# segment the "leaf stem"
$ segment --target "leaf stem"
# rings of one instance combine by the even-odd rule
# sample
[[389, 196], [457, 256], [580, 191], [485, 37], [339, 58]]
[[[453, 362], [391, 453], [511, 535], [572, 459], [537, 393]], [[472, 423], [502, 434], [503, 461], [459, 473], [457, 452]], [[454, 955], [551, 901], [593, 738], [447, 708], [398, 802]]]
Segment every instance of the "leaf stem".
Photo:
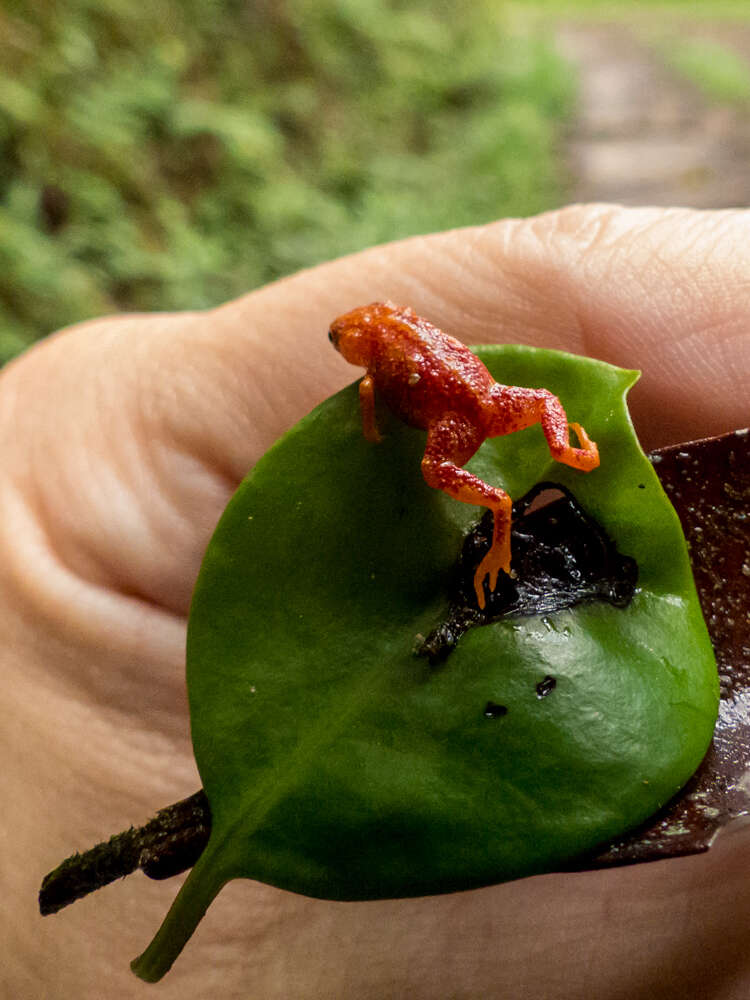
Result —
[[142, 980], [153, 983], [159, 981], [169, 970], [200, 922], [210, 904], [226, 882], [228, 878], [219, 876], [214, 862], [215, 852], [205, 851], [199, 857], [183, 885], [155, 936], [144, 952], [131, 963], [131, 969]]

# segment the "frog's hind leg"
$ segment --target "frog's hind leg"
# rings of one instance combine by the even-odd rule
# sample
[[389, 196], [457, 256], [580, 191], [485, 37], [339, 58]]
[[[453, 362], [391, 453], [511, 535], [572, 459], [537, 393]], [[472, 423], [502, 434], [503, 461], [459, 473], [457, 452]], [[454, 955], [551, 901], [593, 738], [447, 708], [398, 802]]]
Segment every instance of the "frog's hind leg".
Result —
[[[546, 389], [527, 389], [497, 384], [492, 391], [494, 414], [488, 429], [488, 436], [504, 435], [536, 423], [540, 423], [551, 454], [556, 461], [582, 471], [590, 471], [599, 466], [599, 455], [596, 443], [590, 440], [582, 426], [577, 423], [569, 422], [565, 411], [559, 399]], [[575, 431], [580, 447], [571, 446], [569, 436], [569, 428]]]
[[509, 573], [511, 556], [510, 539], [512, 500], [500, 487], [493, 487], [462, 467], [474, 455], [485, 435], [465, 419], [450, 413], [429, 427], [426, 447], [421, 466], [424, 478], [427, 484], [462, 502], [484, 506], [493, 511], [494, 519], [493, 539], [490, 548], [478, 566], [474, 578], [474, 586], [479, 607], [485, 607], [484, 580], [488, 575], [490, 591], [495, 589], [499, 570]]

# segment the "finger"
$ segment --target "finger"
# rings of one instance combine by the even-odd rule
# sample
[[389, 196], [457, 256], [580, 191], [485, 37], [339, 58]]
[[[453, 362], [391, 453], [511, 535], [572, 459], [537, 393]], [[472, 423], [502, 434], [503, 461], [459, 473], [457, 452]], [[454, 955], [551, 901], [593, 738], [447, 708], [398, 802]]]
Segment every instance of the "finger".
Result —
[[[325, 396], [358, 374], [332, 352], [324, 337], [331, 318], [350, 307], [384, 297], [409, 305], [467, 343], [514, 342], [571, 350], [644, 372], [631, 401], [637, 428], [647, 447], [731, 429], [748, 422], [743, 395], [750, 370], [750, 293], [745, 258], [750, 230], [750, 213], [578, 206], [529, 220], [507, 220], [488, 226], [419, 238], [379, 248], [320, 267], [251, 294], [203, 317], [187, 336], [177, 333], [198, 383], [213, 385], [203, 426], [210, 430], [202, 446], [225, 457], [227, 471], [238, 479], [283, 430]], [[217, 413], [215, 389], [217, 378], [230, 405]]]
[[[51, 457], [65, 440], [66, 463], [51, 463], [36, 491], [46, 510], [52, 534], [64, 540], [67, 559], [77, 570], [184, 614], [211, 527], [234, 486], [276, 438], [321, 399], [358, 376], [327, 344], [326, 330], [332, 317], [363, 302], [386, 298], [409, 305], [466, 342], [518, 342], [571, 350], [644, 371], [631, 399], [636, 426], [646, 446], [718, 432], [746, 424], [745, 388], [750, 370], [749, 294], [743, 263], [750, 213], [579, 206], [527, 220], [510, 220], [376, 248], [299, 274], [208, 313], [177, 316], [130, 317], [90, 324], [51, 341], [17, 366], [15, 375], [44, 390], [44, 403], [34, 415], [34, 441], [39, 453]], [[95, 477], [89, 466], [99, 458]]]

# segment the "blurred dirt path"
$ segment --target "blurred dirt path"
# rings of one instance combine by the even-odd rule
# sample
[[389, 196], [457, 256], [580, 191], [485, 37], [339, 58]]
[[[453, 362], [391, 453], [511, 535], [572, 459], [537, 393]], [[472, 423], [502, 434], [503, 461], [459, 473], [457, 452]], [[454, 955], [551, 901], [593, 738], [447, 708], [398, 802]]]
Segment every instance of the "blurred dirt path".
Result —
[[660, 60], [657, 52], [634, 36], [624, 24], [565, 24], [560, 25], [557, 34], [559, 51], [577, 68], [579, 83], [578, 117], [571, 125], [566, 151], [570, 199], [578, 201], [615, 201], [627, 204], [686, 205], [703, 209], [750, 205], [750, 113], [707, 102], [695, 87], [670, 72]]

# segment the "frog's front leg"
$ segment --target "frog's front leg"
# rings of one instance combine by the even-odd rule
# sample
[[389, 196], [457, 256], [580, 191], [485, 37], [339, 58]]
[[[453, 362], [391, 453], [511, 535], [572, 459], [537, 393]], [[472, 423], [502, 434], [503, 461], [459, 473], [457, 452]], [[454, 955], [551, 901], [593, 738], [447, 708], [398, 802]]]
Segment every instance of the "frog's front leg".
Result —
[[426, 448], [421, 465], [424, 478], [428, 485], [441, 490], [453, 498], [462, 502], [484, 506], [493, 511], [494, 525], [491, 547], [478, 566], [474, 578], [474, 586], [479, 608], [485, 607], [484, 580], [488, 575], [490, 590], [495, 590], [499, 570], [510, 572], [511, 549], [510, 539], [512, 500], [501, 488], [491, 486], [462, 467], [474, 454], [484, 439], [484, 433], [465, 419], [455, 414], [448, 414], [429, 426]]
[[368, 372], [359, 383], [359, 395], [363, 434], [368, 441], [375, 443], [380, 443], [382, 439], [377, 426], [375, 411], [375, 382], [373, 376]]

